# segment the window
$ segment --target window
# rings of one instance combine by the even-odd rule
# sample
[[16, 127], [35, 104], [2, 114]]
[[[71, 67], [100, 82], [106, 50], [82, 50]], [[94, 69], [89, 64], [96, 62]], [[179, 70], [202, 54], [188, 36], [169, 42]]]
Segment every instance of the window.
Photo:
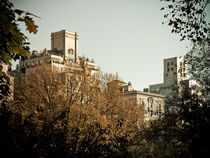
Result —
[[[148, 103], [148, 112], [152, 113], [153, 105], [153, 99], [154, 98], [150, 97], [147, 99]], [[152, 115], [152, 114], [151, 113], [151, 115]]]
[[171, 65], [173, 65], [173, 62], [171, 62]]
[[170, 68], [168, 68], [167, 70], [169, 73], [170, 69]]
[[161, 116], [161, 104], [159, 104], [159, 108], [158, 113], [159, 119]]
[[26, 73], [26, 69], [25, 68], [21, 68], [20, 71], [25, 74]]
[[166, 77], [168, 77], [168, 74], [166, 72]]
[[173, 76], [176, 76], [176, 72], [173, 72]]
[[139, 104], [142, 105], [143, 103], [141, 98], [137, 99], [139, 100]]
[[171, 64], [167, 63], [168, 66]]
[[171, 67], [171, 71], [173, 71], [173, 67]]
[[161, 104], [159, 104], [159, 112], [161, 112]]
[[150, 111], [150, 115], [152, 118], [153, 114], [153, 111]]

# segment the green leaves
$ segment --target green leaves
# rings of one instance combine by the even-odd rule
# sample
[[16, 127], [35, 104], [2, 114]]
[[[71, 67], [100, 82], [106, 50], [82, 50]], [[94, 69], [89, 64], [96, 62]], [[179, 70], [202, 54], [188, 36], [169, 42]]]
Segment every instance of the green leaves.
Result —
[[1, 47], [0, 51], [1, 55], [0, 62], [6, 64], [11, 64], [11, 60], [14, 59], [14, 60], [20, 58], [22, 59], [26, 57], [29, 50], [28, 47], [29, 43], [26, 42], [27, 38], [21, 31], [19, 27], [18, 26], [18, 22], [24, 22], [26, 26], [26, 30], [28, 30], [28, 32], [36, 34], [38, 30], [37, 31], [38, 26], [37, 25], [36, 26], [32, 17], [36, 15], [32, 14], [19, 9], [13, 9], [13, 4], [6, 0], [0, 0], [1, 3], [0, 8], [1, 11], [4, 10], [4, 12], [0, 14], [0, 32], [1, 34], [0, 39]]
[[[0, 64], [1, 64], [11, 65], [12, 60], [20, 59], [23, 60], [28, 57], [27, 56], [29, 51], [29, 46], [28, 48], [29, 43], [27, 43], [27, 38], [21, 31], [19, 27], [19, 23], [21, 22], [25, 23], [26, 27], [26, 29], [28, 32], [36, 34], [38, 30], [37, 31], [38, 26], [34, 23], [33, 17], [37, 17], [37, 16], [19, 9], [14, 9], [14, 7], [12, 3], [7, 0], [0, 0]], [[3, 89], [3, 91], [0, 91], [0, 95], [4, 93], [4, 94], [8, 94], [4, 91], [8, 91], [8, 89]], [[5, 80], [1, 80], [0, 85], [5, 83], [2, 82]], [[2, 76], [2, 70], [0, 70], [1, 71], [0, 75], [0, 79]]]

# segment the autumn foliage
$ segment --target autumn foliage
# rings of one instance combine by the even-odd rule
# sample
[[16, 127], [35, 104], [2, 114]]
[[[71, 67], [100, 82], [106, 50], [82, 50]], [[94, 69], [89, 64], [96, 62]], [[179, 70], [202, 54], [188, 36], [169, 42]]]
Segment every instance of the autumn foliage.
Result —
[[[16, 152], [21, 155], [34, 153], [35, 157], [52, 157], [60, 155], [64, 157], [97, 157], [99, 156], [106, 157], [113, 156], [111, 157], [128, 156], [131, 154], [128, 150], [128, 146], [136, 132], [140, 130], [144, 124], [143, 119], [143, 113], [142, 109], [136, 105], [130, 106], [126, 105], [122, 98], [123, 96], [118, 85], [114, 84], [106, 84], [110, 79], [103, 78], [103, 81], [96, 76], [91, 76], [80, 72], [73, 74], [60, 74], [51, 71], [38, 69], [32, 74], [24, 79], [20, 79], [16, 84], [15, 99], [8, 108], [14, 116], [10, 121], [11, 125], [16, 125], [10, 129], [6, 129], [13, 133], [14, 139], [12, 141], [15, 148], [9, 148], [5, 151], [12, 153]], [[19, 128], [15, 126], [19, 124]], [[21, 133], [16, 133], [21, 130]]]

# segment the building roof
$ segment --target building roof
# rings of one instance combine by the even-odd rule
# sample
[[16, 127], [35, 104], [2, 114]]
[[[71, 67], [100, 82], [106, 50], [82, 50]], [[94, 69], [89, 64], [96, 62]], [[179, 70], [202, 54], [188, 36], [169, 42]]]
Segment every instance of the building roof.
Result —
[[141, 95], [145, 95], [154, 97], [158, 97], [165, 98], [165, 95], [162, 95], [154, 93], [145, 92], [141, 91], [134, 90], [132, 91], [128, 91], [123, 93], [126, 95], [137, 95], [137, 94]]

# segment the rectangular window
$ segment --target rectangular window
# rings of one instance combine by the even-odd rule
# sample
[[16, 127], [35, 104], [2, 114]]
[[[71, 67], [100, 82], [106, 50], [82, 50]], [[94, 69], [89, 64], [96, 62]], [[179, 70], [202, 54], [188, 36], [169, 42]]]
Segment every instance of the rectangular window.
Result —
[[168, 68], [167, 70], [169, 73], [170, 69], [170, 68]]
[[171, 71], [173, 71], [173, 67], [171, 67]]
[[25, 74], [26, 72], [26, 68], [21, 68], [21, 72]]
[[153, 111], [150, 111], [151, 118], [153, 115]]
[[150, 103], [150, 107], [153, 108], [153, 103]]
[[161, 111], [161, 104], [159, 104], [159, 111]]
[[159, 104], [158, 115], [160, 119], [161, 116], [161, 104]]
[[173, 65], [173, 62], [171, 62], [171, 65]]

